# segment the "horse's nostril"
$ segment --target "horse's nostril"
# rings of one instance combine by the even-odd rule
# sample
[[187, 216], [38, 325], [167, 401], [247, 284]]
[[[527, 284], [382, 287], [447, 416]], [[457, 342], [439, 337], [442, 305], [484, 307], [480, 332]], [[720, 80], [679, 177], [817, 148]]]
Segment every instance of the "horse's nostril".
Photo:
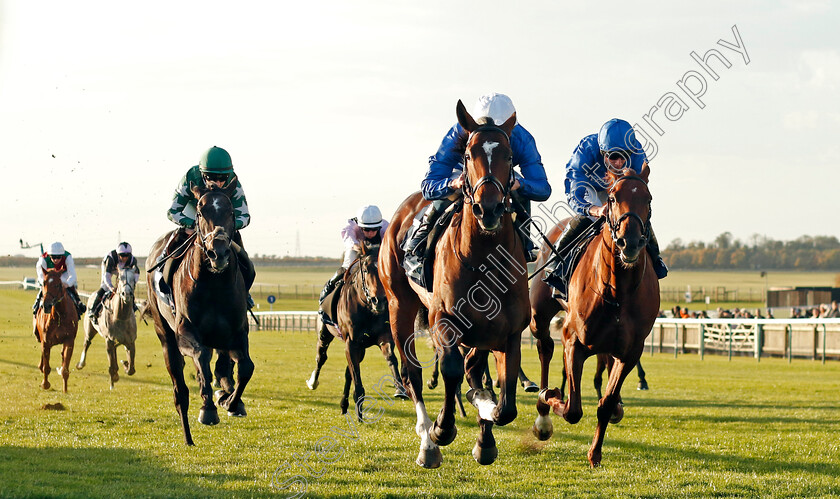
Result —
[[504, 203], [500, 202], [498, 202], [493, 211], [494, 216], [498, 218], [499, 217], [501, 217], [504, 212], [505, 208], [505, 207]]
[[208, 250], [207, 252], [207, 256], [211, 259], [216, 259], [217, 254], [216, 253], [214, 250]]
[[472, 205], [472, 210], [474, 215], [479, 218], [482, 216], [483, 211], [480, 205], [476, 203]]
[[626, 244], [626, 239], [622, 237], [621, 237], [616, 240], [616, 245], [620, 248], [625, 248]]

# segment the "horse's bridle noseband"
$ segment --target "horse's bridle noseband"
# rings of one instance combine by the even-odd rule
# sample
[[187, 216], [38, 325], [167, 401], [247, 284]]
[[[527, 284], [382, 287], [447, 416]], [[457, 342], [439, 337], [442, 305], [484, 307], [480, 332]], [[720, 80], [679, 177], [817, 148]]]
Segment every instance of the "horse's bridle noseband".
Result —
[[[511, 164], [507, 186], [504, 186], [500, 180], [492, 175], [492, 165], [488, 165], [489, 173], [483, 177], [473, 186], [470, 183], [468, 175], [464, 174], [464, 182], [462, 190], [465, 198], [465, 202], [474, 203], [474, 197], [480, 187], [488, 182], [498, 188], [506, 201], [515, 182], [514, 170]], [[467, 140], [467, 146], [469, 146], [473, 136], [478, 133], [484, 131], [489, 131], [498, 132], [504, 135], [510, 145], [510, 138], [506, 132], [498, 126], [487, 124], [479, 127], [471, 132]], [[466, 173], [467, 157], [467, 153], [465, 150], [464, 157], [464, 167]]]
[[[643, 232], [642, 236], [644, 240], [649, 240], [651, 231], [651, 222], [652, 208], [649, 201], [649, 207], [647, 220], [643, 221], [641, 217], [636, 213], [631, 211], [623, 213], [617, 220], [612, 221], [612, 209], [608, 200], [607, 206], [607, 210], [604, 215], [613, 241], [617, 240], [618, 237], [617, 232], [623, 220], [627, 218], [633, 218], [637, 220], [642, 228]], [[623, 181], [629, 180], [633, 180], [641, 182], [647, 186], [647, 182], [639, 176], [624, 176], [617, 179], [612, 185], [608, 192], [609, 196], [613, 194], [618, 184]]]
[[201, 226], [198, 219], [203, 218], [199, 210], [196, 208], [196, 218], [195, 229], [199, 239], [201, 240], [201, 244], [197, 244], [202, 250], [205, 256], [207, 256], [207, 241], [209, 238], [222, 237], [227, 240], [229, 246], [231, 240], [231, 236], [227, 232], [224, 227], [216, 226], [222, 230], [223, 236], [217, 236], [215, 229], [213, 232], [206, 234], [202, 233]]

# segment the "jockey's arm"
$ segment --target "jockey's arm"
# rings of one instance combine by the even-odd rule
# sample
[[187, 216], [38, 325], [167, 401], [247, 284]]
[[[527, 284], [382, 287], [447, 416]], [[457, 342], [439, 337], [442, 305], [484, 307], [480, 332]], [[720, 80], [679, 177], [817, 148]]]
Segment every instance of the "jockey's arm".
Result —
[[61, 280], [65, 287], [72, 287], [76, 286], [77, 281], [77, 277], [74, 262], [72, 255], [67, 254], [66, 259], [66, 270], [61, 276]]
[[172, 203], [167, 213], [167, 217], [174, 223], [185, 228], [192, 229], [195, 224], [195, 209], [196, 201], [188, 185], [187, 175], [183, 175], [174, 193]]
[[39, 258], [36, 264], [36, 269], [37, 281], [39, 285], [43, 285], [44, 281], [44, 271], [46, 267], [46, 262], [43, 255], [39, 257]]
[[462, 153], [459, 149], [463, 140], [462, 136], [467, 133], [457, 124], [451, 128], [442, 141], [435, 155], [429, 157], [429, 168], [421, 185], [421, 190], [424, 198], [428, 200], [443, 199], [453, 194], [458, 187], [453, 185], [453, 171], [463, 169], [463, 160]]
[[545, 201], [551, 196], [551, 188], [534, 139], [529, 132], [520, 125], [516, 125], [512, 133], [511, 140], [511, 147], [513, 151], [513, 159], [514, 165], [519, 165], [522, 175], [516, 175], [516, 181], [515, 190], [518, 189], [521, 196], [534, 201]]
[[101, 264], [102, 284], [103, 287], [110, 291], [113, 291], [112, 276], [110, 261], [110, 255], [106, 255]]
[[236, 183], [236, 187], [233, 195], [231, 201], [234, 210], [235, 224], [236, 230], [240, 230], [248, 226], [250, 222], [250, 215], [243, 189], [237, 177]]

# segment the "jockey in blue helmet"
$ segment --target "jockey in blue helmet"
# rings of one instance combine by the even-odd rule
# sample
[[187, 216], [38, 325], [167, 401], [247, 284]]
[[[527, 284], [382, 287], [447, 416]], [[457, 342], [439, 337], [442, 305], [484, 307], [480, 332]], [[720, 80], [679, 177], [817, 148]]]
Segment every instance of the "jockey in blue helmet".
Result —
[[[562, 258], [566, 257], [569, 243], [575, 239], [596, 220], [604, 215], [606, 208], [605, 204], [610, 186], [606, 180], [608, 169], [615, 172], [631, 169], [639, 173], [648, 161], [642, 147], [636, 138], [633, 128], [627, 121], [615, 118], [606, 122], [597, 134], [591, 134], [582, 139], [566, 166], [565, 190], [569, 206], [578, 214], [569, 223], [561, 237], [555, 245]], [[652, 230], [646, 247], [652, 258], [657, 277], [662, 280], [667, 274], [667, 268], [661, 258], [658, 242]]]

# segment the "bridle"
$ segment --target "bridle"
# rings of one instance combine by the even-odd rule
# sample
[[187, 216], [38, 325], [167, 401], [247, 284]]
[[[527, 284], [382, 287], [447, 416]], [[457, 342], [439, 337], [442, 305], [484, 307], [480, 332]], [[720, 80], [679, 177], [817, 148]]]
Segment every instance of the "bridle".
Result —
[[[611, 203], [607, 202], [607, 209], [604, 214], [605, 218], [607, 224], [613, 241], [617, 240], [618, 237], [617, 232], [623, 220], [628, 218], [632, 218], [638, 221], [643, 231], [642, 237], [645, 242], [650, 238], [651, 230], [651, 222], [652, 209], [650, 201], [648, 207], [648, 214], [647, 219], [643, 221], [641, 217], [636, 213], [632, 211], [625, 212], [619, 216], [617, 220], [613, 220], [613, 216], [611, 207]], [[624, 176], [617, 179], [612, 185], [608, 192], [611, 197], [613, 195], [618, 184], [623, 181], [632, 180], [642, 182], [647, 188], [647, 182], [639, 176]]]
[[[475, 202], [474, 197], [480, 187], [487, 183], [494, 185], [502, 194], [505, 201], [507, 201], [511, 190], [515, 182], [514, 171], [511, 165], [508, 182], [506, 186], [496, 177], [492, 175], [492, 165], [488, 165], [488, 174], [477, 181], [473, 187], [469, 180], [469, 175], [464, 175], [464, 181], [462, 191], [466, 202], [471, 204]], [[480, 132], [498, 132], [504, 135], [509, 146], [510, 138], [506, 132], [496, 125], [486, 124], [480, 126], [471, 132], [467, 140], [467, 147], [471, 142], [473, 137]], [[463, 160], [466, 173], [467, 157], [467, 152], [465, 151]], [[510, 210], [509, 203], [506, 202], [506, 210]]]
[[[224, 227], [217, 225], [210, 233], [203, 233], [199, 219], [203, 217], [198, 209], [196, 211], [196, 222], [195, 224], [196, 232], [201, 243], [196, 245], [202, 249], [204, 256], [209, 257], [207, 254], [207, 245], [212, 243], [213, 240], [218, 239], [222, 239], [225, 244], [229, 247], [231, 242], [231, 237], [227, 232]], [[209, 194], [209, 192], [203, 195], [202, 198]]]

